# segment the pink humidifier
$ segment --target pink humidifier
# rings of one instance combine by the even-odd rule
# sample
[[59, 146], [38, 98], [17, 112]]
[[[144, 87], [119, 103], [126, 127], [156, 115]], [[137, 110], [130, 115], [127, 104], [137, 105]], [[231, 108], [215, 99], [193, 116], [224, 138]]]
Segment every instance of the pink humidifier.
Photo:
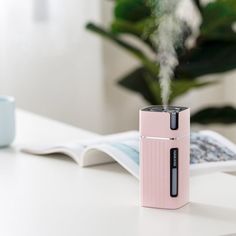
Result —
[[171, 209], [177, 209], [189, 202], [189, 171], [190, 159], [189, 155], [190, 143], [190, 109], [185, 107], [169, 106], [152, 106], [140, 110], [140, 129], [141, 139], [140, 143], [141, 177], [141, 202], [142, 206], [147, 207]]

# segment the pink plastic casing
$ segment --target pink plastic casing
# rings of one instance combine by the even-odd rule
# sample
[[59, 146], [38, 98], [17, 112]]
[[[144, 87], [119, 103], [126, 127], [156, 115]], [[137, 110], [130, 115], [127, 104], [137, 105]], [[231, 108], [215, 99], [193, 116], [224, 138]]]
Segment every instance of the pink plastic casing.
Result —
[[[141, 198], [141, 206], [148, 207], [172, 209], [179, 208], [189, 202], [189, 173], [190, 159], [189, 155], [190, 143], [190, 109], [186, 109], [179, 112], [179, 126], [177, 130], [170, 130], [170, 114], [167, 112], [156, 112], [140, 110], [140, 132], [141, 136], [140, 147], [140, 168]], [[178, 158], [179, 156], [178, 165], [178, 197], [170, 197], [170, 148], [178, 148]], [[155, 138], [145, 138], [147, 137], [153, 137]], [[167, 138], [173, 139], [171, 141]], [[158, 139], [163, 137], [164, 139]]]

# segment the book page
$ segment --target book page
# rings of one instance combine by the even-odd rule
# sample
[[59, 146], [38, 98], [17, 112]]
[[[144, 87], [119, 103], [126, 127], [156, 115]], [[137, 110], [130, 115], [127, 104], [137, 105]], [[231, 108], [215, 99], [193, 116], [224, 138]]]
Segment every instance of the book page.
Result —
[[236, 145], [232, 142], [226, 138], [219, 134], [213, 131], [204, 130], [197, 133], [191, 133], [191, 157], [190, 161], [191, 165], [190, 170], [191, 168], [191, 175], [198, 175], [213, 172], [222, 171], [229, 172], [236, 171]]
[[[133, 175], [137, 178], [139, 177], [139, 132], [134, 132], [126, 135], [120, 140], [115, 139], [108, 142], [99, 143], [91, 146], [84, 150], [81, 157], [81, 166], [89, 166], [97, 164], [101, 164], [116, 161]], [[101, 152], [107, 155], [105, 156], [101, 156]]]
[[[44, 155], [54, 153], [62, 153], [69, 156], [77, 162], [82, 167], [108, 163], [116, 161], [135, 177], [139, 178], [139, 131], [129, 131], [131, 132], [120, 133], [112, 135], [97, 137], [93, 139], [79, 140], [75, 142], [70, 142], [60, 145], [42, 145], [26, 147], [21, 150], [25, 152], [38, 155]], [[190, 175], [199, 175], [212, 172], [221, 171], [236, 171], [236, 145], [230, 141], [214, 131], [206, 131], [195, 132], [191, 134], [190, 165]]]

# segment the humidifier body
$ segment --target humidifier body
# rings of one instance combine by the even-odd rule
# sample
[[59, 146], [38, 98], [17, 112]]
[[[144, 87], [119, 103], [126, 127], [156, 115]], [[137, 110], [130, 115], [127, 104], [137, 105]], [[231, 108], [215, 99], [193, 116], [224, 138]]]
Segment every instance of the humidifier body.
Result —
[[141, 205], [147, 207], [170, 209], [177, 209], [189, 202], [189, 173], [190, 159], [189, 155], [190, 143], [190, 108], [170, 106], [164, 108], [163, 106], [152, 106], [140, 110], [140, 133], [141, 137], [140, 142], [140, 163]]

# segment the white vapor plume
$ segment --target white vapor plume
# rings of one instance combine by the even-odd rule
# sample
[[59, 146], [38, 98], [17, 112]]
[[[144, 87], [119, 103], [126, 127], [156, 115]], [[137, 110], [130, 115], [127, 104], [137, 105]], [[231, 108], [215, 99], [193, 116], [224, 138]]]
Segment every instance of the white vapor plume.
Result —
[[158, 27], [154, 34], [152, 36], [152, 41], [156, 44], [158, 52], [157, 53], [157, 61], [159, 62], [160, 68], [159, 76], [160, 82], [162, 102], [164, 106], [168, 106], [169, 97], [171, 92], [170, 89], [171, 80], [174, 75], [174, 70], [178, 63], [178, 58], [176, 52], [176, 47], [181, 43], [182, 39], [182, 27], [183, 27], [182, 23], [176, 14], [177, 7], [181, 0], [151, 0], [152, 7], [154, 16], [157, 21], [156, 23]]

